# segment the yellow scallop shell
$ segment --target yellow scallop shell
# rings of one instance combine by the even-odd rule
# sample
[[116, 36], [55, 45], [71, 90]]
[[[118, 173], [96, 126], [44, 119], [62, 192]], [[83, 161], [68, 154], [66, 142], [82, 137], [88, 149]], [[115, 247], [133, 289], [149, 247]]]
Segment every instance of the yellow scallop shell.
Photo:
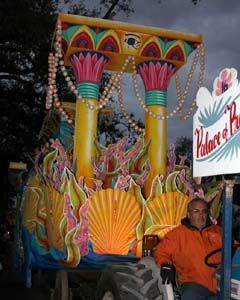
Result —
[[169, 231], [181, 223], [181, 219], [185, 217], [187, 213], [187, 206], [191, 199], [186, 195], [182, 193], [178, 192], [167, 192], [169, 193], [164, 193], [156, 197], [152, 200], [147, 203], [147, 207], [149, 211], [153, 221], [153, 225], [148, 228], [145, 234], [156, 234], [160, 237], [162, 237]]
[[47, 228], [48, 240], [49, 244], [60, 250], [61, 250], [64, 244], [64, 240], [60, 229], [60, 224], [64, 216], [64, 194], [60, 192], [49, 186], [45, 186], [44, 193], [45, 191], [45, 195], [47, 218]]
[[136, 227], [140, 220], [141, 216], [141, 206], [135, 197], [123, 190], [117, 189], [108, 189], [104, 190], [101, 190], [92, 195], [89, 199], [90, 204], [88, 212], [90, 239], [95, 253], [116, 254], [126, 255], [129, 251], [130, 245], [136, 238]]
[[42, 195], [41, 186], [41, 184], [37, 176], [30, 176], [26, 185], [24, 188], [21, 206], [22, 218], [22, 223], [24, 227], [26, 227], [29, 232], [32, 233], [32, 232], [36, 226], [36, 224], [38, 205], [39, 201]]

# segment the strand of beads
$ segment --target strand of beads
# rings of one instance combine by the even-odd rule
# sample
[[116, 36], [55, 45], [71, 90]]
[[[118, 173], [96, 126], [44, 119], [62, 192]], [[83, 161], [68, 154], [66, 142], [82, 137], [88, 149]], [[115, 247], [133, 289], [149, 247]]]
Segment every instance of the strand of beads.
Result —
[[[204, 71], [204, 52], [205, 54], [203, 43], [197, 47], [193, 61], [187, 79], [185, 89], [183, 96], [182, 96], [180, 84], [179, 77], [177, 73], [175, 75], [176, 86], [177, 92], [177, 100], [178, 98], [177, 106], [169, 113], [165, 117], [154, 113], [148, 109], [143, 100], [139, 91], [137, 79], [137, 72], [136, 63], [134, 57], [132, 57], [132, 65], [133, 71], [132, 75], [135, 94], [138, 101], [145, 112], [149, 114], [154, 118], [161, 120], [168, 119], [172, 117], [176, 114], [181, 114], [183, 106], [185, 102], [188, 95], [191, 82], [194, 73], [196, 69], [196, 65], [200, 56], [200, 69], [198, 82], [197, 89], [199, 89], [202, 84]], [[196, 105], [196, 101], [194, 100], [191, 105], [186, 115], [181, 115], [180, 117], [185, 120], [190, 116], [192, 112]]]
[[133, 85], [136, 97], [140, 105], [145, 112], [146, 114], [147, 112], [150, 116], [159, 120], [169, 119], [171, 117], [175, 114], [177, 113], [177, 108], [172, 111], [169, 115], [165, 116], [160, 115], [153, 112], [145, 105], [144, 101], [141, 96], [138, 85], [137, 78], [137, 71], [136, 62], [134, 57], [132, 57], [132, 68], [133, 72], [132, 73], [132, 77]]
[[[63, 108], [59, 100], [57, 95], [56, 82], [56, 75], [58, 66], [60, 66], [61, 73], [62, 73], [69, 88], [75, 95], [78, 100], [79, 100], [91, 110], [95, 109], [98, 110], [103, 108], [111, 97], [114, 90], [114, 86], [118, 79], [118, 73], [112, 75], [109, 81], [106, 85], [97, 105], [90, 104], [87, 100], [80, 95], [77, 88], [71, 79], [67, 72], [67, 68], [64, 65], [61, 40], [62, 40], [62, 30], [61, 21], [59, 20], [57, 24], [56, 36], [54, 45], [55, 51], [55, 55], [51, 54], [49, 61], [50, 65], [49, 66], [49, 80], [48, 93], [46, 103], [47, 110], [51, 108], [53, 99], [54, 99], [54, 105], [60, 112], [64, 118], [68, 120], [69, 123], [73, 123], [72, 122], [69, 117]], [[52, 65], [54, 60], [54, 66]], [[54, 78], [54, 83], [52, 79], [52, 78]]]
[[179, 114], [181, 114], [183, 105], [185, 102], [189, 92], [189, 88], [190, 88], [193, 75], [195, 71], [199, 56], [199, 45], [196, 50], [194, 58], [186, 81], [185, 88], [183, 95], [182, 96], [181, 88], [179, 80], [179, 76], [178, 73], [175, 73], [175, 78], [177, 94], [178, 104], [179, 102], [180, 106]]
[[145, 104], [144, 101], [141, 96], [138, 85], [137, 76], [137, 71], [136, 62], [134, 57], [132, 57], [132, 70], [133, 68], [132, 77], [133, 85], [136, 97], [140, 105], [145, 112], [146, 113], [147, 113], [152, 117], [157, 119], [160, 120], [168, 119], [169, 118], [168, 114], [167, 116], [163, 116], [155, 113], [150, 110]]
[[56, 79], [54, 70], [55, 66], [54, 61], [54, 57], [53, 53], [50, 53], [48, 59], [48, 88], [47, 92], [46, 103], [45, 102], [46, 109], [50, 109], [51, 108], [53, 103], [54, 95], [56, 95], [56, 83], [55, 79]]
[[48, 61], [49, 65], [48, 80], [48, 89], [46, 101], [46, 109], [50, 109], [53, 105], [56, 109], [58, 109], [62, 116], [67, 122], [71, 124], [72, 122], [69, 115], [68, 114], [64, 109], [61, 104], [58, 97], [56, 82], [57, 73], [58, 67], [60, 63], [60, 59], [62, 62], [62, 57], [63, 57], [62, 53], [61, 42], [61, 36], [62, 32], [61, 27], [61, 22], [58, 22], [57, 27], [57, 31], [54, 43], [55, 53], [56, 54], [50, 53], [49, 56]]
[[181, 88], [179, 80], [179, 77], [177, 73], [175, 75], [175, 79], [176, 87], [178, 102], [180, 104], [179, 117], [184, 120], [187, 120], [191, 115], [193, 111], [196, 106], [196, 100], [193, 100], [188, 110], [185, 114], [181, 114], [182, 112], [182, 107], [187, 97], [189, 90], [194, 71], [195, 71], [198, 60], [197, 58], [199, 57], [200, 64], [199, 75], [197, 86], [197, 91], [202, 85], [204, 72], [205, 64], [205, 48], [203, 44], [201, 44], [197, 47], [196, 52], [196, 54], [193, 61], [189, 74], [187, 78], [185, 89], [185, 90], [182, 96]]
[[124, 74], [121, 74], [118, 79], [117, 89], [118, 97], [118, 98], [120, 109], [125, 118], [131, 127], [135, 129], [137, 131], [142, 133], [146, 131], [144, 129], [139, 127], [136, 122], [132, 120], [131, 116], [128, 114], [126, 110], [123, 102], [122, 89], [122, 75]]

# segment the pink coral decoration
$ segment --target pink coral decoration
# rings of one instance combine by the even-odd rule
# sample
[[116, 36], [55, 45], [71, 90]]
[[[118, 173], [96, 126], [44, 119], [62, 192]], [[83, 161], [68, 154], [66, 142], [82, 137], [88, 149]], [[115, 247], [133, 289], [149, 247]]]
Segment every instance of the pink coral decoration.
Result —
[[149, 63], [145, 63], [139, 66], [139, 72], [142, 78], [146, 90], [160, 89], [161, 90], [167, 90], [168, 85], [173, 74], [175, 70], [175, 68], [173, 65], [169, 65], [165, 62], [162, 66], [160, 62], [153, 63], [155, 62], [150, 61]]
[[78, 83], [83, 81], [87, 81], [94, 82], [99, 84], [101, 79], [102, 73], [104, 70], [105, 65], [107, 64], [107, 60], [105, 56], [101, 55], [102, 56], [98, 57], [97, 53], [93, 53], [89, 52], [85, 55], [81, 52], [80, 51], [79, 55], [74, 54], [71, 58], [71, 61], [75, 76], [76, 82]]

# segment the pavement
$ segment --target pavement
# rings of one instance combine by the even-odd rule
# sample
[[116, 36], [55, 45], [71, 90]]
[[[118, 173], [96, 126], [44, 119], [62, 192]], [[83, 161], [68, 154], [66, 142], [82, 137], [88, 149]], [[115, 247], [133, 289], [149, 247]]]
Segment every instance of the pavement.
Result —
[[[19, 270], [14, 267], [14, 248], [12, 243], [8, 243], [5, 253], [0, 255], [0, 261], [2, 265], [2, 269], [0, 272], [0, 283], [1, 299], [16, 300], [50, 300], [50, 292], [49, 288], [40, 287], [36, 287], [26, 288], [24, 274]], [[1, 296], [4, 295], [4, 297]]]
[[[9, 269], [3, 269], [0, 273], [0, 287], [1, 295], [6, 295], [5, 296], [5, 298], [9, 300], [46, 300], [50, 299], [49, 291], [44, 289], [45, 288], [40, 288], [36, 287], [28, 288], [25, 287], [25, 281], [22, 273], [16, 270], [7, 268]], [[3, 300], [2, 296], [1, 297]]]
[[[14, 249], [14, 243], [9, 242], [3, 254], [0, 254], [0, 261], [3, 265], [3, 269], [0, 268], [0, 294], [1, 299], [14, 300], [49, 300], [53, 299], [54, 285], [55, 283], [56, 271], [47, 270], [46, 272], [41, 270], [33, 270], [31, 275], [32, 277], [32, 288], [26, 288], [25, 277], [23, 272], [15, 267], [15, 263], [16, 257]], [[77, 273], [73, 272], [71, 275], [71, 281], [73, 285], [70, 291], [70, 296], [71, 300], [93, 300], [96, 288], [96, 271], [92, 270], [87, 271], [85, 269], [83, 273]]]

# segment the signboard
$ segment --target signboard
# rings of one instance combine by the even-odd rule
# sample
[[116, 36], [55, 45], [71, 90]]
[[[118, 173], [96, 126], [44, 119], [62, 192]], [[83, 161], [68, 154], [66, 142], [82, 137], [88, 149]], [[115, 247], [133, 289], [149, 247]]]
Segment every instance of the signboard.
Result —
[[10, 162], [9, 165], [9, 169], [18, 170], [28, 171], [27, 170], [27, 164], [22, 162]]
[[198, 92], [196, 98], [198, 110], [196, 112], [193, 119], [193, 177], [205, 176], [209, 176], [221, 174], [229, 174], [240, 173], [240, 85], [237, 78], [237, 70], [226, 68], [221, 71], [218, 77], [214, 81], [212, 94], [206, 87], [201, 87]]

